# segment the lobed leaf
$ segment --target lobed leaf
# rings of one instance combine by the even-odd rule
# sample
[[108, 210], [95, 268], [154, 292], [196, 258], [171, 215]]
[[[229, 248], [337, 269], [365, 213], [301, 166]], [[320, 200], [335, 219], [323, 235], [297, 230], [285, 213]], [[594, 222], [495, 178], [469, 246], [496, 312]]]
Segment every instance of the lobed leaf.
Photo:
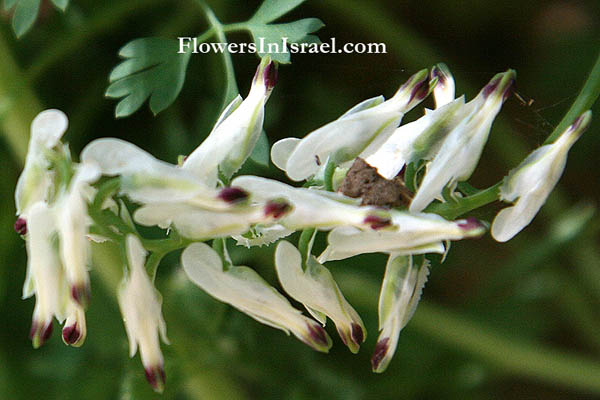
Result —
[[105, 95], [112, 98], [122, 98], [116, 107], [115, 113], [116, 117], [126, 117], [137, 111], [148, 98], [151, 111], [156, 114], [167, 108], [177, 97], [183, 86], [190, 54], [178, 54], [178, 41], [156, 37], [136, 39], [128, 43], [120, 50], [119, 55], [125, 60], [115, 67], [109, 77], [110, 84]]
[[[37, 18], [39, 11], [41, 0], [5, 0], [3, 8], [6, 12], [14, 8], [12, 23], [13, 29], [17, 37], [19, 38], [29, 31], [35, 22]], [[65, 11], [66, 7], [68, 6], [69, 0], [51, 0], [54, 5], [62, 11]]]
[[264, 0], [260, 7], [257, 10], [249, 22], [269, 23], [286, 14], [304, 2], [306, 0]]
[[320, 43], [319, 38], [315, 35], [310, 35], [324, 26], [323, 22], [316, 18], [306, 18], [294, 22], [277, 24], [266, 24], [258, 23], [253, 19], [250, 20], [247, 26], [253, 37], [253, 39], [257, 47], [257, 51], [260, 56], [270, 55], [272, 59], [280, 63], [290, 63], [290, 51], [282, 52], [269, 51], [269, 44], [277, 44], [280, 50], [282, 47], [282, 38], [287, 38], [288, 43]]

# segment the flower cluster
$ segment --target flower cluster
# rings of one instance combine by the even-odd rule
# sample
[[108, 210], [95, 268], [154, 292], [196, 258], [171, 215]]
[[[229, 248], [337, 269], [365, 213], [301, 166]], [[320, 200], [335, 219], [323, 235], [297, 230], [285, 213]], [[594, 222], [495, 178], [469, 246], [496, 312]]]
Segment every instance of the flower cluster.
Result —
[[[379, 335], [372, 359], [373, 372], [384, 372], [397, 347], [399, 335], [415, 311], [429, 272], [428, 253], [446, 254], [450, 241], [483, 236], [486, 225], [471, 217], [450, 221], [433, 212], [439, 205], [460, 203], [466, 194], [458, 184], [469, 179], [477, 165], [494, 120], [511, 91], [516, 74], [511, 70], [495, 75], [473, 100], [455, 96], [454, 79], [444, 64], [416, 73], [387, 101], [381, 96], [363, 101], [335, 120], [299, 139], [289, 138], [276, 142], [271, 149], [271, 160], [293, 181], [306, 181], [300, 187], [257, 176], [234, 176], [251, 154], [263, 128], [264, 109], [277, 77], [275, 64], [265, 57], [259, 65], [247, 98], [236, 97], [225, 109], [208, 137], [188, 156], [175, 165], [164, 162], [132, 144], [116, 138], [104, 138], [93, 141], [82, 151], [79, 164], [71, 160], [69, 149], [60, 140], [68, 125], [66, 116], [58, 110], [44, 111], [33, 121], [27, 163], [16, 188], [17, 221], [14, 228], [27, 242], [28, 268], [22, 297], [36, 296], [31, 335], [34, 347], [40, 346], [50, 336], [54, 317], [63, 325], [64, 342], [79, 347], [86, 337], [85, 309], [89, 302], [90, 240], [117, 242], [124, 249], [122, 282], [117, 294], [132, 356], [139, 350], [149, 383], [159, 392], [163, 389], [165, 378], [160, 341], [168, 343], [160, 296], [153, 283], [156, 265], [167, 251], [184, 248], [180, 261], [189, 279], [213, 297], [232, 306], [265, 324], [291, 334], [318, 351], [327, 352], [333, 343], [324, 327], [330, 318], [344, 344], [355, 354], [366, 339], [366, 326], [341, 291], [325, 263], [367, 253], [384, 253], [389, 256], [379, 298]], [[513, 204], [498, 213], [490, 229], [497, 241], [507, 241], [531, 222], [562, 174], [569, 149], [589, 125], [592, 116], [589, 111], [578, 118], [555, 142], [539, 148], [506, 176], [496, 198]], [[227, 237], [248, 248], [276, 243], [275, 269], [283, 291], [306, 308], [308, 315], [293, 307], [286, 297], [249, 267], [234, 265], [227, 251]], [[135, 224], [167, 229], [166, 248], [158, 248], [138, 233]], [[436, 107], [415, 121], [401, 126], [402, 117], [432, 93]], [[317, 257], [312, 251], [316, 236], [327, 230], [327, 248]], [[303, 231], [298, 246], [282, 239], [297, 231]], [[122, 200], [124, 196], [137, 206], [131, 214]]]

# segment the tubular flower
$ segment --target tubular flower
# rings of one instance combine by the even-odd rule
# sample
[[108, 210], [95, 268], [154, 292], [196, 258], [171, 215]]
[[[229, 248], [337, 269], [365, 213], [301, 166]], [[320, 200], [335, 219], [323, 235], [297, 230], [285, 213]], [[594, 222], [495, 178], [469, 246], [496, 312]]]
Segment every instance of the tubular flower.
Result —
[[316, 322], [302, 315], [300, 311], [292, 307], [286, 299], [265, 281], [253, 270], [244, 266], [224, 266], [221, 258], [217, 252], [204, 243], [194, 243], [185, 249], [182, 255], [182, 265], [189, 279], [213, 297], [234, 307], [260, 322], [269, 326], [282, 330], [288, 334], [291, 333], [306, 344], [318, 351], [327, 352], [331, 346], [331, 340], [323, 328]]
[[444, 253], [444, 247], [441, 242], [451, 240], [459, 240], [465, 238], [480, 237], [485, 231], [485, 227], [474, 219], [448, 221], [436, 214], [413, 214], [401, 211], [391, 210], [391, 225], [389, 229], [378, 231], [366, 231], [357, 229], [353, 227], [341, 227], [333, 229], [328, 236], [328, 246], [319, 258], [320, 262], [343, 259], [359, 254], [379, 252], [398, 255], [405, 254]]
[[50, 189], [52, 184], [52, 175], [49, 170], [50, 162], [48, 159], [52, 149], [60, 143], [60, 139], [66, 130], [68, 125], [68, 120], [65, 114], [59, 110], [51, 109], [42, 112], [36, 116], [31, 125], [31, 135], [24, 169], [18, 181], [15, 192], [15, 201], [18, 216], [23, 219], [21, 226], [25, 223], [29, 208], [34, 204], [40, 201], [46, 201]]
[[410, 78], [396, 93], [392, 98], [386, 101], [381, 96], [366, 100], [352, 108], [336, 120], [310, 133], [302, 139], [288, 138], [274, 144], [271, 153], [272, 160], [275, 165], [286, 172], [289, 178], [295, 181], [306, 179], [316, 174], [328, 159], [338, 165], [352, 160], [358, 156], [367, 157], [385, 141], [399, 124], [404, 114], [421, 102], [429, 93], [435, 82], [429, 82], [427, 70], [422, 70]]
[[361, 344], [366, 338], [366, 330], [362, 321], [358, 314], [350, 304], [345, 299], [329, 270], [318, 262], [310, 253], [310, 245], [304, 263], [301, 254], [293, 245], [286, 241], [282, 241], [278, 244], [275, 254], [275, 264], [279, 280], [284, 290], [293, 298], [303, 304], [312, 316], [325, 326], [327, 316], [335, 323], [338, 332], [344, 343], [353, 353], [357, 353]]
[[380, 334], [371, 361], [373, 371], [380, 373], [385, 371], [395, 352], [400, 332], [407, 324], [414, 314], [429, 273], [429, 261], [422, 256], [390, 256], [386, 268], [379, 299], [379, 324]]
[[99, 171], [95, 164], [81, 164], [72, 179], [68, 189], [61, 195], [56, 204], [57, 220], [57, 226], [60, 239], [60, 253], [70, 290], [71, 298], [85, 307], [88, 301], [90, 288], [88, 269], [90, 246], [88, 237], [90, 223], [85, 195], [89, 188], [88, 184], [98, 179]]
[[165, 380], [163, 355], [160, 348], [159, 335], [165, 343], [169, 344], [166, 334], [166, 326], [162, 316], [161, 307], [162, 300], [160, 295], [153, 285], [144, 266], [146, 251], [137, 237], [129, 234], [126, 239], [128, 273], [124, 278], [118, 291], [118, 299], [130, 346], [130, 357], [134, 356], [139, 345], [140, 355], [145, 371], [146, 378], [156, 392], [162, 392]]
[[26, 242], [28, 254], [27, 274], [23, 290], [23, 298], [27, 298], [35, 294], [36, 301], [30, 335], [34, 348], [40, 347], [50, 336], [52, 332], [52, 321], [55, 316], [60, 323], [64, 320], [69, 299], [69, 294], [56, 246], [56, 225], [53, 211], [43, 202], [37, 202], [28, 209], [28, 237]]
[[314, 189], [296, 188], [280, 182], [255, 176], [241, 176], [234, 179], [232, 184], [246, 190], [251, 193], [256, 200], [263, 200], [269, 198], [281, 198], [292, 205], [291, 211], [278, 222], [286, 228], [296, 230], [311, 227], [317, 227], [323, 229], [329, 229], [336, 226], [343, 226], [347, 225], [367, 228], [378, 229], [386, 227], [390, 223], [387, 211], [376, 209], [372, 207], [360, 207], [353, 204], [351, 199]]
[[403, 169], [405, 165], [423, 160], [430, 161], [437, 153], [446, 137], [466, 115], [466, 110], [471, 107], [465, 107], [464, 96], [454, 100], [454, 81], [452, 75], [444, 64], [438, 64], [432, 68], [431, 73], [432, 80], [436, 78], [437, 82], [433, 90], [433, 95], [436, 105], [436, 110], [425, 109], [425, 115], [415, 121], [399, 127], [393, 133], [378, 149], [365, 160], [368, 164], [377, 169], [378, 174], [387, 179], [393, 179]]
[[491, 233], [495, 240], [502, 242], [508, 241], [518, 233], [531, 222], [559, 180], [565, 168], [568, 153], [570, 149], [588, 127], [591, 121], [591, 111], [587, 111], [574, 121], [553, 143], [542, 146], [533, 152], [518, 166], [509, 173], [500, 189], [500, 196], [502, 200], [516, 203], [512, 206], [501, 210], [494, 219], [491, 229]]
[[249, 94], [244, 101], [239, 95], [228, 105], [219, 118], [212, 131], [203, 143], [187, 157], [182, 165], [182, 169], [189, 171], [204, 181], [210, 187], [217, 186], [219, 170], [228, 180], [238, 170], [250, 155], [257, 142], [263, 126], [264, 114], [264, 106], [277, 80], [277, 71], [274, 63], [268, 56], [263, 58], [257, 70]]
[[458, 124], [448, 133], [435, 156], [427, 165], [426, 173], [410, 205], [410, 212], [420, 212], [436, 198], [440, 198], [443, 190], [448, 184], [453, 191], [457, 182], [464, 181], [470, 177], [476, 167], [490, 131], [492, 123], [508, 94], [516, 75], [512, 69], [506, 72], [498, 74], [484, 87], [476, 98], [465, 105], [466, 112]]

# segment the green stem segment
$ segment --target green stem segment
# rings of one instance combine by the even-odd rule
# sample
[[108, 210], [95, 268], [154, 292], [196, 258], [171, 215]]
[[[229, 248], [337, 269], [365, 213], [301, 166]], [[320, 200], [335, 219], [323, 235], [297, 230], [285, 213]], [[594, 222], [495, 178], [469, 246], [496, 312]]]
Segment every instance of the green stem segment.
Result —
[[590, 109], [600, 95], [600, 54], [599, 54], [593, 67], [584, 85], [579, 94], [568, 111], [557, 126], [543, 144], [550, 143], [557, 139], [574, 121], [577, 118], [586, 111]]

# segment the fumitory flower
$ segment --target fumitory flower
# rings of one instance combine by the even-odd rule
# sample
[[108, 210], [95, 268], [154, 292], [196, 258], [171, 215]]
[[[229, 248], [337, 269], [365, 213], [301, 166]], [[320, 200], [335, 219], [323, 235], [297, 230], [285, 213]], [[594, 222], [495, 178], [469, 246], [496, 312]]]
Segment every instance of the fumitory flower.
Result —
[[343, 259], [359, 254], [379, 252], [391, 254], [405, 254], [444, 253], [443, 241], [456, 240], [481, 236], [485, 231], [483, 225], [474, 219], [448, 221], [436, 214], [420, 213], [416, 214], [390, 209], [391, 223], [387, 229], [378, 231], [357, 229], [350, 226], [337, 227], [328, 234], [328, 246], [319, 258], [320, 262]]
[[182, 169], [189, 171], [201, 179], [211, 188], [217, 185], [219, 171], [229, 180], [251, 154], [262, 130], [264, 115], [264, 106], [277, 80], [277, 71], [274, 63], [268, 56], [263, 58], [255, 74], [251, 88], [247, 98], [243, 100], [239, 95], [228, 105], [219, 118], [212, 131], [203, 143], [186, 158], [182, 165]]
[[185, 272], [190, 280], [216, 299], [229, 304], [258, 321], [269, 326], [280, 329], [289, 334], [290, 332], [299, 339], [316, 350], [327, 353], [331, 345], [331, 339], [323, 328], [316, 322], [302, 315], [300, 311], [292, 307], [288, 301], [253, 270], [248, 267], [242, 266], [224, 265], [220, 255], [205, 243], [194, 243], [187, 247], [182, 254], [181, 261]]
[[427, 166], [425, 175], [410, 205], [410, 212], [420, 212], [436, 198], [440, 198], [444, 188], [449, 185], [453, 192], [456, 182], [464, 181], [468, 179], [474, 171], [486, 142], [494, 119], [507, 96], [516, 76], [512, 69], [493, 77], [491, 81], [483, 88], [475, 99], [464, 105], [464, 116], [456, 126], [448, 133], [436, 154]]
[[51, 109], [42, 112], [36, 116], [31, 125], [31, 135], [24, 169], [18, 180], [15, 192], [15, 199], [17, 214], [21, 220], [18, 224], [21, 230], [26, 229], [26, 218], [30, 207], [37, 202], [46, 200], [52, 184], [52, 173], [48, 170], [50, 166], [49, 156], [53, 148], [60, 143], [60, 139], [68, 127], [68, 121], [66, 115], [59, 110]]
[[140, 241], [135, 235], [127, 235], [126, 240], [127, 264], [127, 272], [118, 291], [118, 299], [129, 342], [130, 357], [134, 356], [138, 348], [145, 371], [146, 378], [156, 392], [162, 392], [165, 382], [164, 363], [159, 341], [159, 335], [165, 343], [169, 344], [166, 334], [166, 327], [161, 310], [162, 298], [151, 282], [144, 265], [147, 253]]
[[293, 298], [303, 304], [312, 316], [324, 325], [328, 317], [335, 323], [338, 332], [344, 343], [353, 353], [357, 353], [361, 344], [366, 338], [366, 330], [362, 321], [358, 314], [343, 296], [330, 271], [317, 261], [315, 257], [310, 254], [312, 245], [308, 246], [307, 253], [303, 257], [296, 247], [286, 241], [281, 241], [277, 246], [275, 254], [275, 264], [278, 277], [283, 289]]
[[378, 148], [393, 132], [400, 122], [405, 113], [409, 111], [423, 100], [429, 93], [435, 82], [429, 82], [427, 70], [422, 70], [414, 75], [387, 101], [381, 96], [366, 100], [352, 108], [336, 120], [310, 133], [302, 139], [290, 138], [284, 139], [274, 144], [271, 153], [273, 163], [279, 168], [285, 171], [289, 178], [295, 181], [306, 179], [316, 174], [319, 170], [328, 160], [338, 165], [351, 160], [359, 156], [365, 158]]
[[429, 271], [429, 261], [423, 256], [397, 256], [391, 255], [388, 260], [379, 298], [379, 324], [380, 334], [371, 360], [373, 372], [384, 372], [395, 352], [400, 332], [412, 317], [420, 299], [422, 290], [426, 282]]
[[564, 170], [569, 150], [590, 124], [592, 112], [588, 110], [574, 121], [553, 143], [542, 146], [533, 152], [518, 166], [506, 176], [500, 190], [500, 200], [516, 203], [512, 206], [501, 210], [494, 219], [491, 229], [491, 234], [497, 241], [502, 242], [508, 241], [518, 233], [531, 222], [559, 180]]

